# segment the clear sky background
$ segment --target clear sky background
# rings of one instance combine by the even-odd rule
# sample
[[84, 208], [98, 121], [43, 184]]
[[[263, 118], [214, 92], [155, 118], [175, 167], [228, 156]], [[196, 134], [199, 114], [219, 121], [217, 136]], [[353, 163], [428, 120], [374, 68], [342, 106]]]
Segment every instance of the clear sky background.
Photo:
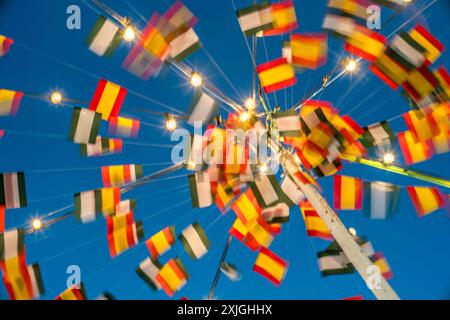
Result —
[[[138, 140], [126, 140], [123, 154], [97, 158], [80, 158], [78, 147], [67, 140], [72, 109], [52, 106], [47, 102], [24, 98], [17, 117], [0, 118], [0, 127], [7, 131], [0, 143], [0, 172], [25, 171], [29, 204], [28, 208], [7, 211], [7, 228], [25, 224], [33, 217], [65, 207], [73, 202], [73, 193], [102, 187], [100, 167], [104, 165], [135, 163], [144, 164], [145, 175], [170, 165], [170, 136], [164, 131], [162, 119], [141, 112], [147, 110], [167, 111], [159, 102], [186, 112], [194, 92], [185, 81], [169, 71], [156, 79], [142, 81], [120, 67], [130, 48], [125, 42], [111, 59], [98, 58], [88, 50], [84, 42], [98, 15], [81, 1], [53, 0], [0, 0], [0, 33], [13, 38], [15, 43], [8, 55], [0, 60], [0, 87], [29, 93], [46, 94], [58, 88], [69, 98], [90, 101], [100, 76], [129, 88], [122, 113], [140, 118], [144, 122]], [[106, 224], [103, 218], [92, 224], [83, 225], [70, 218], [40, 233], [26, 237], [27, 262], [40, 262], [46, 293], [43, 299], [52, 299], [65, 289], [68, 265], [79, 265], [89, 298], [94, 298], [106, 290], [120, 299], [167, 299], [163, 292], [154, 293], [135, 273], [136, 266], [149, 255], [143, 243], [112, 260], [109, 256], [106, 235]], [[450, 295], [450, 219], [444, 210], [419, 219], [405, 190], [401, 196], [401, 211], [391, 219], [382, 221], [370, 220], [357, 211], [338, 213], [346, 226], [355, 228], [359, 234], [368, 236], [375, 249], [384, 253], [395, 275], [389, 282], [402, 299], [448, 299]], [[222, 276], [215, 294], [220, 299], [336, 299], [361, 294], [367, 299], [375, 298], [357, 274], [321, 278], [315, 254], [327, 246], [326, 241], [307, 237], [299, 209], [291, 208], [291, 219], [270, 248], [290, 263], [286, 278], [279, 288], [251, 270], [256, 255], [236, 240], [232, 242], [227, 261], [236, 265], [243, 276], [242, 280], [234, 283]], [[179, 243], [161, 258], [163, 263], [176, 254], [182, 259], [191, 277], [187, 285], [175, 298], [203, 299], [208, 294], [233, 218], [232, 212], [222, 218], [216, 206], [200, 210], [191, 208], [186, 171], [171, 174], [170, 179], [155, 182], [132, 192], [127, 196], [137, 199], [136, 220], [143, 220], [146, 238], [168, 225], [175, 225], [177, 233], [196, 220], [205, 228], [212, 244], [210, 252], [201, 260], [191, 261]], [[230, 0], [185, 0], [184, 3], [200, 18], [196, 29], [206, 50], [200, 50], [188, 59], [188, 63], [197, 69], [225, 93], [237, 101], [244, 101], [251, 91], [251, 60]], [[370, 72], [364, 62], [357, 74], [344, 77], [331, 85], [319, 98], [333, 102], [343, 114], [348, 113], [362, 126], [396, 116], [408, 110], [408, 105], [398, 92], [394, 92]], [[345, 56], [342, 41], [330, 37], [328, 64], [316, 71], [308, 71], [297, 75], [298, 83], [293, 89], [281, 90], [276, 94], [278, 103], [283, 107], [288, 107], [319, 82], [338, 60]], [[153, 12], [164, 12], [172, 2], [168, 0], [144, 0], [114, 1], [104, 1], [121, 14], [128, 16], [141, 29]], [[423, 24], [448, 47], [450, 31], [448, 24], [450, 8], [448, 0], [437, 0], [425, 13], [404, 27], [411, 28], [417, 21]], [[300, 32], [319, 32], [325, 12], [326, 0], [295, 0]], [[345, 164], [342, 173], [367, 179], [388, 181], [401, 185], [424, 185], [410, 179], [354, 164]], [[281, 42], [288, 36], [265, 38], [267, 57], [262, 41], [259, 42], [257, 64], [281, 56]], [[436, 156], [432, 160], [412, 167], [449, 178], [449, 154]], [[430, 1], [419, 0], [381, 31], [386, 37]], [[75, 3], [81, 7], [82, 29], [71, 31], [66, 28], [66, 7]], [[320, 180], [328, 200], [332, 200], [332, 177]], [[239, 92], [233, 90], [215, 66], [213, 60], [218, 64]], [[445, 64], [449, 68], [450, 55], [447, 50], [435, 65]], [[397, 132], [406, 129], [401, 120], [392, 124]], [[393, 12], [383, 8], [382, 21], [387, 19]], [[243, 7], [252, 1], [235, 0], [238, 7]], [[4, 286], [0, 284], [0, 298], [7, 298]], [[271, 104], [275, 106], [275, 96], [270, 94]], [[102, 126], [101, 133], [106, 134], [106, 127]]]

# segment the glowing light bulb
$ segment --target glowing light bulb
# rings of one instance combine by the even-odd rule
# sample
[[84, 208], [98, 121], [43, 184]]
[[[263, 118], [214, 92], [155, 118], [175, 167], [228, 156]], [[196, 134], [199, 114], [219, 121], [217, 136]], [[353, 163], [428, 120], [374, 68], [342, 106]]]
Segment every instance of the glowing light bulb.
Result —
[[41, 220], [37, 218], [36, 218], [32, 220], [32, 227], [34, 231], [38, 231], [38, 230], [42, 229], [42, 227], [43, 225]]
[[250, 98], [246, 100], [245, 103], [245, 107], [249, 110], [253, 110], [255, 108], [255, 104], [253, 99], [251, 98]]
[[393, 153], [389, 152], [385, 154], [384, 154], [383, 158], [383, 162], [386, 164], [391, 164], [395, 161], [395, 157]]
[[136, 36], [136, 35], [135, 31], [133, 27], [129, 25], [130, 26], [127, 26], [123, 34], [123, 39], [128, 42], [131, 42], [135, 40]]
[[174, 131], [177, 127], [177, 123], [176, 119], [172, 116], [168, 116], [166, 122], [166, 129], [169, 131]]
[[355, 60], [351, 59], [347, 59], [345, 67], [345, 70], [348, 72], [354, 72], [357, 68], [357, 62]]
[[356, 236], [357, 234], [356, 229], [355, 229], [351, 227], [348, 229], [348, 230], [350, 234], [353, 234], [351, 235]]
[[50, 99], [52, 103], [56, 105], [61, 103], [62, 101], [62, 94], [60, 92], [56, 91], [52, 93]]
[[239, 116], [239, 121], [242, 122], [247, 122], [249, 120], [250, 116], [248, 112], [242, 112]]
[[191, 77], [191, 85], [195, 87], [198, 87], [202, 85], [202, 78], [200, 74], [196, 72], [194, 72]]

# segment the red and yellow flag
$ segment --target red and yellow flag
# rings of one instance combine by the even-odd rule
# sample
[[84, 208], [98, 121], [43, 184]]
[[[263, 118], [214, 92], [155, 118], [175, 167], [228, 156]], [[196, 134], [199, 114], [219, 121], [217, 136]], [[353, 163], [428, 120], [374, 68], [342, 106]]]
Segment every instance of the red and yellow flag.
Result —
[[104, 79], [100, 79], [92, 100], [90, 104], [89, 109], [97, 112], [102, 114], [102, 119], [107, 121], [112, 117], [117, 117], [119, 113], [128, 90], [112, 82], [108, 81]]
[[277, 286], [280, 285], [286, 274], [288, 266], [287, 262], [282, 259], [274, 253], [266, 248], [262, 247], [260, 250], [254, 265], [253, 268], [254, 271], [260, 274]]
[[273, 28], [269, 30], [264, 30], [263, 33], [264, 36], [271, 36], [284, 34], [288, 32], [297, 28], [298, 24], [295, 9], [294, 2], [291, 0], [287, 0], [271, 4], [271, 12], [273, 24]]
[[330, 231], [324, 221], [320, 217], [312, 206], [309, 201], [302, 201], [299, 205], [302, 215], [304, 221], [306, 226], [307, 233], [309, 237], [316, 237], [327, 240], [333, 240], [333, 236], [332, 236]]
[[344, 49], [354, 55], [355, 55], [372, 62], [376, 60], [383, 50], [385, 45], [386, 39], [384, 36], [379, 33], [375, 32], [364, 27], [359, 25], [355, 25], [354, 29], [350, 34], [348, 38]]
[[242, 222], [244, 225], [253, 220], [261, 216], [262, 209], [259, 204], [252, 190], [249, 188], [233, 203], [232, 208], [236, 215]]
[[173, 226], [171, 227], [167, 227], [154, 235], [146, 241], [146, 245], [153, 259], [157, 259], [160, 256], [166, 252], [172, 247], [175, 242], [175, 231]]
[[160, 285], [168, 296], [173, 297], [174, 293], [180, 290], [187, 282], [189, 276], [183, 264], [179, 258], [174, 259], [170, 259], [160, 270], [155, 279]]
[[55, 298], [55, 300], [86, 300], [86, 297], [83, 285], [81, 283], [79, 287], [75, 286], [72, 287], [67, 289]]
[[327, 60], [328, 42], [327, 33], [311, 33], [309, 34], [295, 34], [291, 35], [292, 64], [293, 64], [301, 68], [315, 69], [325, 64]]
[[416, 27], [409, 32], [409, 35], [420, 45], [426, 50], [425, 56], [428, 64], [433, 63], [441, 54], [445, 48], [443, 44], [430, 33], [421, 25], [417, 25]]
[[431, 141], [421, 142], [415, 143], [413, 137], [412, 133], [410, 131], [406, 131], [398, 134], [398, 139], [401, 150], [406, 164], [409, 165], [427, 160], [431, 158], [433, 154], [433, 146]]
[[338, 210], [362, 210], [362, 205], [363, 183], [362, 179], [346, 176], [338, 175], [334, 175], [334, 208]]
[[419, 217], [422, 217], [431, 213], [445, 206], [444, 198], [441, 192], [437, 188], [427, 187], [420, 187], [408, 186], [407, 189], [408, 193], [410, 196]]

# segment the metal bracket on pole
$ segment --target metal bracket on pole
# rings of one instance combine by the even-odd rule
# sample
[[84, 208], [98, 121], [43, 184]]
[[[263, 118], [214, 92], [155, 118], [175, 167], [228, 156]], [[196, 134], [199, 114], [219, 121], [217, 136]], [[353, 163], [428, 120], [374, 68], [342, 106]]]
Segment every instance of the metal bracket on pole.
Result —
[[[294, 160], [292, 155], [282, 150], [280, 156], [280, 162], [291, 176], [296, 184], [305, 195], [320, 217], [326, 224], [334, 238], [355, 268], [367, 284], [372, 274], [367, 273], [369, 269], [373, 264], [363, 252], [352, 236], [333, 210], [314, 185], [301, 182], [296, 176], [296, 173], [301, 170]], [[379, 300], [399, 300], [398, 296], [388, 283], [382, 275], [377, 288], [369, 288]]]

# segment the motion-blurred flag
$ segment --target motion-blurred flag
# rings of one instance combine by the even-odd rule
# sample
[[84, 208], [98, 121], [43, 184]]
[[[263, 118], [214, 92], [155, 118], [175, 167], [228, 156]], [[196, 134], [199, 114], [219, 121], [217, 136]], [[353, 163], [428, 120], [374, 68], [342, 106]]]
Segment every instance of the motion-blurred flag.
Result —
[[364, 297], [361, 295], [356, 295], [358, 296], [353, 296], [341, 299], [342, 300], [364, 300]]
[[262, 216], [257, 217], [245, 223], [245, 229], [247, 229], [249, 235], [251, 235], [251, 238], [255, 240], [258, 245], [262, 247], [268, 248], [272, 242], [274, 238], [270, 225], [266, 222]]
[[0, 139], [4, 137], [5, 131], [2, 129], [0, 129]]
[[427, 160], [431, 158], [433, 154], [433, 147], [431, 141], [421, 142], [415, 143], [412, 133], [410, 131], [406, 131], [398, 134], [398, 139], [401, 150], [406, 164], [409, 165]]
[[265, 248], [261, 248], [258, 255], [253, 268], [254, 271], [260, 274], [276, 285], [279, 286], [287, 273], [288, 263], [281, 258], [271, 251]]
[[111, 117], [109, 121], [108, 134], [125, 138], [137, 138], [139, 132], [140, 126], [140, 120], [134, 119], [118, 116], [120, 117]]
[[408, 186], [407, 189], [409, 195], [413, 203], [417, 213], [420, 218], [444, 207], [445, 203], [444, 197], [442, 193], [437, 188], [427, 187], [420, 187]]
[[84, 144], [80, 145], [80, 152], [83, 157], [92, 157], [111, 154], [117, 153], [121, 153], [123, 149], [123, 143], [121, 139], [116, 139], [106, 138], [98, 136], [96, 139], [95, 144]]
[[273, 23], [273, 28], [263, 31], [263, 36], [270, 36], [281, 35], [289, 32], [297, 28], [298, 24], [293, 0], [286, 0], [271, 4], [271, 12]]
[[273, 23], [272, 10], [270, 6], [269, 1], [264, 1], [241, 9], [236, 12], [240, 26], [242, 31], [246, 36], [255, 35], [259, 32], [272, 29], [273, 27]]
[[164, 18], [172, 25], [177, 29], [184, 28], [190, 28], [194, 27], [197, 23], [198, 19], [181, 1], [177, 0], [167, 11], [164, 15]]
[[224, 214], [227, 212], [228, 207], [238, 193], [233, 191], [233, 189], [225, 183], [223, 182], [219, 182], [215, 191], [215, 202], [220, 211]]
[[55, 298], [55, 300], [87, 300], [85, 289], [83, 283], [80, 283], [80, 284], [67, 289]]
[[265, 220], [267, 222], [271, 225], [275, 224], [284, 223], [288, 222], [290, 213], [289, 208], [287, 204], [283, 202], [280, 202], [280, 203], [262, 210], [261, 215]]
[[155, 260], [166, 252], [172, 247], [175, 242], [175, 230], [174, 226], [170, 226], [172, 227], [167, 227], [160, 231], [155, 234], [146, 241], [146, 245], [150, 253], [151, 257]]
[[122, 67], [127, 70], [134, 75], [144, 80], [148, 80], [152, 76], [158, 75], [162, 67], [163, 63], [160, 58], [152, 54], [145, 49], [141, 44], [136, 44], [133, 48], [123, 62]]
[[4, 205], [6, 209], [10, 209], [23, 208], [27, 206], [26, 186], [25, 181], [25, 176], [23, 172], [17, 172], [13, 173], [0, 173], [0, 205]]
[[431, 95], [437, 88], [439, 84], [438, 79], [434, 75], [428, 68], [428, 67], [424, 65], [419, 68], [411, 71], [406, 80], [402, 86], [407, 93], [416, 101], [420, 101], [425, 98]]
[[395, 141], [395, 134], [389, 125], [387, 121], [381, 121], [381, 122], [373, 124], [369, 126], [364, 128], [364, 133], [360, 141], [367, 147], [372, 147], [385, 145]]
[[394, 10], [398, 10], [403, 8], [411, 2], [412, 1], [398, 0], [370, 0], [374, 3], [384, 6], [388, 7]]
[[391, 48], [404, 58], [415, 67], [418, 68], [424, 64], [425, 60], [426, 49], [424, 48], [414, 39], [406, 32], [402, 32], [394, 37], [390, 45]]
[[289, 41], [283, 41], [282, 44], [282, 58], [284, 58], [286, 59], [288, 63], [292, 64], [292, 53], [291, 42]]
[[379, 55], [377, 59], [373, 63], [370, 68], [372, 72], [394, 90], [397, 90], [398, 86], [403, 84], [407, 79], [410, 71], [415, 67], [394, 50], [388, 47], [386, 47], [385, 51]]
[[20, 104], [21, 101], [24, 94], [23, 93], [5, 89], [0, 89], [0, 117], [3, 116], [14, 116], [17, 114]]
[[140, 240], [142, 240], [144, 236], [143, 227], [141, 221], [135, 222], [132, 216], [132, 212], [128, 215], [119, 217], [115, 216], [111, 217], [107, 217], [107, 237], [110, 254], [111, 257], [114, 258], [128, 249], [138, 244]]
[[280, 136], [285, 137], [301, 137], [301, 126], [300, 119], [298, 113], [293, 110], [286, 110], [288, 111], [283, 111], [273, 114], [273, 118], [277, 126]]
[[121, 29], [115, 23], [108, 19], [102, 16], [100, 16], [95, 24], [93, 29], [87, 39], [87, 43], [90, 51], [94, 52], [97, 56], [110, 56], [114, 53], [121, 41], [122, 35]]
[[108, 81], [104, 79], [100, 79], [92, 100], [90, 104], [89, 109], [97, 112], [102, 114], [102, 120], [110, 120], [110, 117], [117, 117], [119, 113], [128, 90], [112, 82]]
[[255, 239], [252, 236], [245, 227], [244, 223], [238, 218], [236, 218], [234, 223], [228, 232], [232, 235], [253, 251], [257, 250], [259, 246]]
[[367, 4], [365, 1], [357, 0], [329, 0], [327, 6], [327, 13], [323, 22], [322, 27], [324, 29], [333, 32], [335, 35], [343, 37], [348, 37], [353, 31], [356, 25], [366, 25], [366, 22], [369, 15], [367, 12]]
[[333, 240], [333, 236], [332, 236], [330, 231], [324, 221], [322, 220], [309, 201], [301, 201], [299, 205], [306, 228], [307, 234], [310, 237], [316, 237], [327, 240]]
[[190, 107], [189, 116], [187, 122], [192, 125], [196, 122], [200, 122], [203, 124], [208, 124], [211, 120], [216, 114], [218, 110], [218, 103], [211, 97], [207, 94], [198, 89], [195, 94], [195, 95]]
[[6, 289], [11, 300], [31, 300], [37, 298], [44, 293], [44, 288], [42, 279], [40, 269], [38, 264], [34, 264], [28, 266], [23, 270], [16, 273], [8, 273], [3, 276], [3, 281], [5, 285]]
[[444, 97], [443, 99], [447, 101], [450, 100], [450, 76], [447, 70], [444, 66], [440, 66], [435, 72], [434, 70], [434, 75], [438, 81], [440, 86], [441, 93], [442, 95], [443, 93]]
[[345, 254], [339, 250], [330, 250], [328, 249], [317, 253], [319, 267], [320, 273], [321, 271], [322, 276], [336, 275], [341, 274], [349, 274], [354, 273], [354, 267], [350, 262]]
[[102, 179], [104, 187], [112, 187], [121, 186], [138, 180], [144, 176], [142, 165], [128, 164], [130, 165], [123, 165], [103, 166], [101, 169], [102, 175]]
[[25, 231], [22, 229], [13, 229], [0, 234], [0, 266], [2, 271], [6, 272], [7, 265], [2, 263], [4, 262], [25, 255], [23, 255], [25, 248]]
[[290, 38], [290, 42], [292, 58], [292, 63], [298, 67], [302, 68], [315, 69], [325, 64], [327, 60], [328, 48], [328, 38], [326, 33], [311, 33], [307, 34], [292, 34]]
[[249, 183], [251, 189], [254, 195], [260, 206], [260, 207], [265, 208], [269, 207], [275, 204], [281, 200], [282, 194], [278, 181], [275, 175], [265, 175], [261, 174], [255, 177], [254, 181]]
[[178, 36], [170, 42], [171, 51], [170, 52], [170, 57], [176, 61], [181, 61], [190, 55], [201, 47], [200, 39], [194, 30], [191, 28], [186, 31]]
[[349, 177], [350, 176], [334, 175], [334, 208], [338, 210], [361, 210], [362, 208], [363, 180], [359, 178]]
[[426, 50], [425, 56], [428, 64], [430, 64], [437, 60], [442, 53], [445, 49], [444, 45], [429, 32], [421, 25], [416, 25], [409, 33], [412, 39], [413, 39], [421, 46]]
[[229, 279], [235, 282], [240, 280], [241, 279], [241, 275], [238, 272], [235, 266], [226, 262], [222, 262], [220, 266], [220, 268], [221, 272], [225, 274]]
[[95, 143], [101, 122], [102, 118], [101, 114], [94, 111], [82, 108], [74, 108], [73, 110], [69, 135], [70, 140], [78, 144], [91, 144]]
[[259, 75], [260, 81], [265, 93], [269, 93], [294, 85], [296, 82], [295, 70], [292, 65], [288, 63], [285, 58], [279, 58], [260, 65], [256, 68]]
[[446, 153], [450, 151], [450, 133], [448, 132], [442, 132], [441, 134], [435, 137], [431, 140], [433, 145], [433, 149], [434, 153], [438, 154], [442, 154]]
[[162, 265], [156, 260], [148, 257], [140, 263], [136, 271], [140, 278], [146, 282], [153, 290], [161, 290], [161, 285], [157, 282], [156, 277], [162, 267]]
[[398, 211], [399, 200], [400, 194], [401, 189], [397, 186], [384, 182], [376, 181], [378, 182], [364, 182], [364, 210], [366, 215], [373, 219], [384, 219], [391, 216]]
[[74, 214], [77, 219], [83, 223], [87, 223], [95, 220], [97, 214], [102, 213], [106, 216], [109, 215], [114, 215], [116, 206], [120, 201], [120, 188], [105, 188], [83, 192], [74, 194], [75, 209]]
[[377, 32], [370, 30], [365, 27], [357, 25], [349, 35], [345, 46], [345, 50], [352, 54], [360, 57], [369, 61], [374, 61], [380, 54], [383, 51], [386, 40], [384, 36]]
[[176, 259], [171, 259], [162, 267], [158, 273], [155, 278], [158, 283], [169, 297], [172, 297], [175, 293], [183, 288], [186, 284], [189, 276], [181, 260], [177, 257]]
[[381, 273], [386, 280], [392, 279], [393, 275], [393, 274], [387, 260], [381, 252], [378, 252], [373, 255], [369, 257], [373, 264], [379, 268]]
[[115, 296], [109, 292], [103, 292], [102, 294], [98, 296], [95, 300], [106, 301], [108, 301], [117, 300]]
[[192, 175], [189, 175], [189, 184], [191, 196], [192, 204], [193, 208], [203, 208], [212, 205], [213, 201], [211, 186], [210, 176], [209, 176], [208, 172], [198, 172]]
[[9, 51], [12, 44], [13, 44], [13, 40], [2, 35], [0, 35], [0, 57], [2, 57], [6, 55]]
[[320, 165], [313, 169], [313, 170], [319, 178], [320, 177], [324, 177], [332, 175], [338, 172], [342, 169], [342, 163], [339, 159], [333, 160], [335, 161], [330, 162], [326, 160], [320, 164]]
[[293, 180], [289, 175], [286, 175], [282, 183], [281, 184], [281, 188], [285, 196], [283, 200], [291, 207], [292, 206], [299, 204], [301, 200], [305, 198], [304, 194], [298, 187]]
[[136, 203], [137, 202], [133, 199], [126, 199], [128, 200], [119, 201], [121, 202], [117, 203], [115, 207], [115, 211], [114, 215], [118, 216], [122, 216], [127, 214], [131, 212], [135, 209]]
[[199, 259], [205, 255], [210, 247], [210, 242], [206, 235], [205, 231], [200, 225], [200, 224], [196, 222], [186, 227], [178, 237], [180, 241], [184, 247], [189, 256], [193, 259]]

